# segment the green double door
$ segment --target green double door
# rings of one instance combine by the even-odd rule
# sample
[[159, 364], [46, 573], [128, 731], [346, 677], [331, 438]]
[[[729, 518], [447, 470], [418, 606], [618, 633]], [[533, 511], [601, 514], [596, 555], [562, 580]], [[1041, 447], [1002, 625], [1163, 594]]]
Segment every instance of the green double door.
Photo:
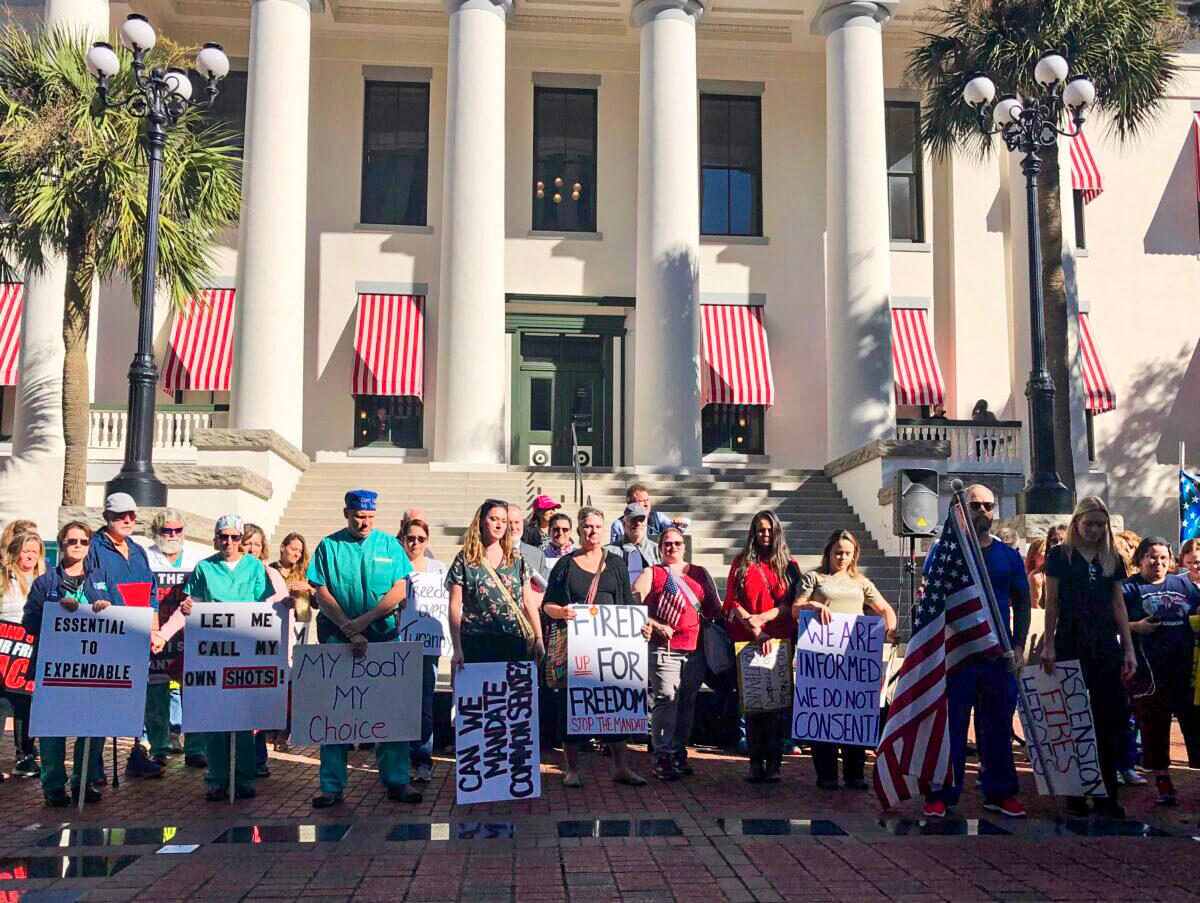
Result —
[[611, 460], [610, 433], [611, 385], [606, 365], [610, 357], [609, 344], [605, 336], [519, 332], [515, 338], [515, 367], [513, 442], [515, 463], [534, 466], [572, 466], [572, 422], [583, 466], [607, 466]]

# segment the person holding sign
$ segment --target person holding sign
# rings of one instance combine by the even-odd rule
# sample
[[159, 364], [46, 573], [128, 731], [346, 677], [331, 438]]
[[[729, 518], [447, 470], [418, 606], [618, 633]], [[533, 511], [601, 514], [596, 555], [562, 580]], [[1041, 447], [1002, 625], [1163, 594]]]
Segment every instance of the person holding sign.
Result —
[[[826, 540], [819, 569], [804, 574], [797, 588], [791, 610], [793, 618], [798, 622], [804, 610], [815, 611], [822, 623], [828, 623], [830, 613], [861, 615], [865, 609], [883, 617], [888, 641], [894, 642], [898, 617], [893, 608], [882, 596], [871, 580], [857, 572], [860, 550], [859, 542], [849, 531], [836, 530]], [[847, 788], [866, 791], [869, 786], [864, 777], [866, 752], [865, 746], [815, 742], [811, 746], [818, 787], [827, 790], [838, 790], [837, 768], [839, 749], [842, 757], [844, 783]]]
[[[421, 723], [421, 739], [410, 742], [410, 768], [414, 771], [413, 781], [417, 783], [427, 783], [432, 779], [433, 713], [433, 704], [439, 655], [423, 655], [422, 676]], [[403, 545], [414, 574], [444, 575], [447, 571], [444, 563], [425, 554], [428, 547], [429, 531], [427, 523], [420, 519], [413, 519], [405, 522], [402, 528]], [[406, 607], [411, 611], [416, 607], [415, 582], [408, 580]]]
[[[112, 604], [118, 604], [108, 587], [108, 578], [103, 569], [87, 567], [87, 555], [93, 536], [92, 530], [83, 522], [73, 521], [61, 527], [57, 539], [60, 557], [57, 567], [34, 580], [25, 604], [21, 623], [29, 633], [41, 633], [44, 606], [48, 602], [59, 603], [66, 612], [75, 612], [81, 604], [92, 606], [93, 611], [100, 611]], [[86, 744], [84, 738], [76, 738], [74, 747], [71, 797], [66, 792], [67, 775], [65, 768], [66, 737], [41, 737], [41, 780], [45, 804], [51, 807], [65, 807], [79, 798], [85, 744], [89, 749], [88, 773], [96, 777], [102, 775], [104, 738], [91, 738], [91, 744]], [[86, 804], [98, 803], [102, 797], [100, 789], [90, 782], [83, 790]]]
[[[773, 511], [763, 509], [753, 517], [743, 550], [733, 559], [727, 580], [724, 611], [730, 625], [729, 633], [733, 642], [756, 642], [764, 654], [769, 653], [774, 640], [792, 639], [796, 630], [788, 605], [793, 586], [800, 578], [800, 568], [790, 554], [779, 519]], [[783, 710], [746, 714], [749, 772], [746, 779], [749, 783], [778, 782], [789, 712]]]
[[642, 631], [650, 645], [649, 673], [651, 732], [655, 757], [654, 776], [660, 780], [669, 781], [694, 773], [687, 756], [697, 693], [705, 675], [704, 651], [699, 645], [702, 620], [713, 620], [721, 617], [721, 602], [712, 578], [705, 568], [683, 561], [685, 545], [682, 531], [671, 525], [660, 534], [658, 548], [662, 563], [643, 570], [633, 584], [633, 593], [647, 605], [650, 620]]
[[[14, 521], [4, 530], [8, 540], [0, 546], [0, 552], [3, 556], [4, 572], [3, 602], [0, 618], [12, 622], [19, 622], [33, 581], [45, 573], [45, 547], [32, 521]], [[28, 777], [39, 774], [36, 745], [29, 734], [31, 694], [5, 690], [3, 696], [9, 701], [13, 714], [13, 726], [16, 761], [13, 774]], [[36, 635], [40, 627], [39, 623], [32, 632]]]
[[[368, 644], [396, 641], [398, 635], [397, 610], [403, 606], [408, 590], [407, 576], [413, 571], [409, 558], [395, 538], [375, 528], [378, 494], [368, 490], [351, 490], [345, 494], [343, 512], [347, 527], [321, 540], [308, 570], [308, 581], [313, 587], [318, 607], [317, 630], [320, 643], [349, 643], [356, 658], [365, 657]], [[409, 803], [421, 802], [422, 794], [409, 786], [409, 742], [384, 742], [375, 744], [376, 763], [389, 799]], [[346, 781], [349, 745], [322, 745], [320, 751], [320, 791], [312, 800], [313, 808], [327, 808], [341, 802]]]

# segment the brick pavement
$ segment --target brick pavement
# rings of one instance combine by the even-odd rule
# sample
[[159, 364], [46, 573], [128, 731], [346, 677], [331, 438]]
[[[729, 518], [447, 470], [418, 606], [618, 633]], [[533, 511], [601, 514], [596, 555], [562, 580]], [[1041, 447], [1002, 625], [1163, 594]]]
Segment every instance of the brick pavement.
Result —
[[[1021, 768], [1031, 819], [1015, 822], [980, 810], [978, 795], [969, 788], [958, 818], [923, 828], [913, 805], [882, 819], [872, 793], [817, 791], [808, 756], [788, 756], [780, 785], [746, 785], [743, 759], [710, 749], [696, 752], [694, 778], [635, 790], [608, 781], [608, 759], [586, 755], [582, 790], [563, 789], [555, 756], [543, 766], [544, 796], [535, 801], [460, 808], [454, 804], [449, 759], [441, 755], [424, 803], [412, 807], [387, 801], [376, 779], [371, 752], [354, 752], [346, 804], [316, 815], [308, 803], [317, 783], [315, 749], [272, 755], [273, 777], [258, 781], [259, 798], [230, 805], [204, 802], [202, 774], [173, 759], [165, 778], [106, 789], [104, 802], [85, 811], [45, 809], [35, 780], [13, 779], [0, 786], [0, 903], [88, 900], [292, 900], [651, 901], [883, 900], [1179, 900], [1200, 898], [1200, 771], [1176, 770], [1182, 805], [1173, 811], [1156, 808], [1150, 788], [1131, 788], [1122, 799], [1135, 820], [1124, 829], [1155, 836], [1082, 836], [1106, 824], [1057, 821], [1051, 801], [1034, 796], [1028, 767]], [[192, 852], [170, 853], [164, 845], [196, 846]], [[88, 828], [126, 828], [122, 834], [82, 831]]]

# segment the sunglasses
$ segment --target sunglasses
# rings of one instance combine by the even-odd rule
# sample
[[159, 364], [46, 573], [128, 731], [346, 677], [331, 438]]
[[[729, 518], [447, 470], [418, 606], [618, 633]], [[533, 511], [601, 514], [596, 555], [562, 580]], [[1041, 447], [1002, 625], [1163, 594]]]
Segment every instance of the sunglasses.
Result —
[[660, 544], [663, 549], [669, 548], [673, 548], [682, 547], [686, 544], [681, 541], [666, 541]]
[[565, 534], [570, 533], [570, 527], [554, 527], [549, 531], [554, 534]]
[[217, 542], [239, 542], [243, 539], [242, 534], [218, 534], [216, 538]]
[[86, 548], [91, 544], [89, 539], [70, 538], [63, 541], [63, 545], [70, 547], [80, 546]]
[[110, 519], [114, 521], [132, 521], [136, 522], [138, 518], [136, 512], [124, 512], [122, 513], [110, 514]]
[[413, 534], [403, 536], [406, 543], [413, 543], [422, 544], [427, 542], [427, 537]]
[[973, 510], [980, 510], [990, 512], [994, 510], [996, 503], [994, 502], [989, 502], [973, 501], [969, 503], [969, 508]]
[[182, 534], [184, 531], [184, 527], [176, 528], [163, 527], [158, 531], [160, 535], [167, 536], [174, 536]]

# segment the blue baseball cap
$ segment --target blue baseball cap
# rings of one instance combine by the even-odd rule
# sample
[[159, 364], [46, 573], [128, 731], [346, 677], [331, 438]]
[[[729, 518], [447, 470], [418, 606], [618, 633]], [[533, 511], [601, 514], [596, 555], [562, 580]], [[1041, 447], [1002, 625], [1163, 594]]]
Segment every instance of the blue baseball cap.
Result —
[[370, 511], [376, 510], [377, 506], [376, 502], [378, 495], [375, 491], [358, 489], [347, 492], [344, 497], [344, 507], [349, 510]]

